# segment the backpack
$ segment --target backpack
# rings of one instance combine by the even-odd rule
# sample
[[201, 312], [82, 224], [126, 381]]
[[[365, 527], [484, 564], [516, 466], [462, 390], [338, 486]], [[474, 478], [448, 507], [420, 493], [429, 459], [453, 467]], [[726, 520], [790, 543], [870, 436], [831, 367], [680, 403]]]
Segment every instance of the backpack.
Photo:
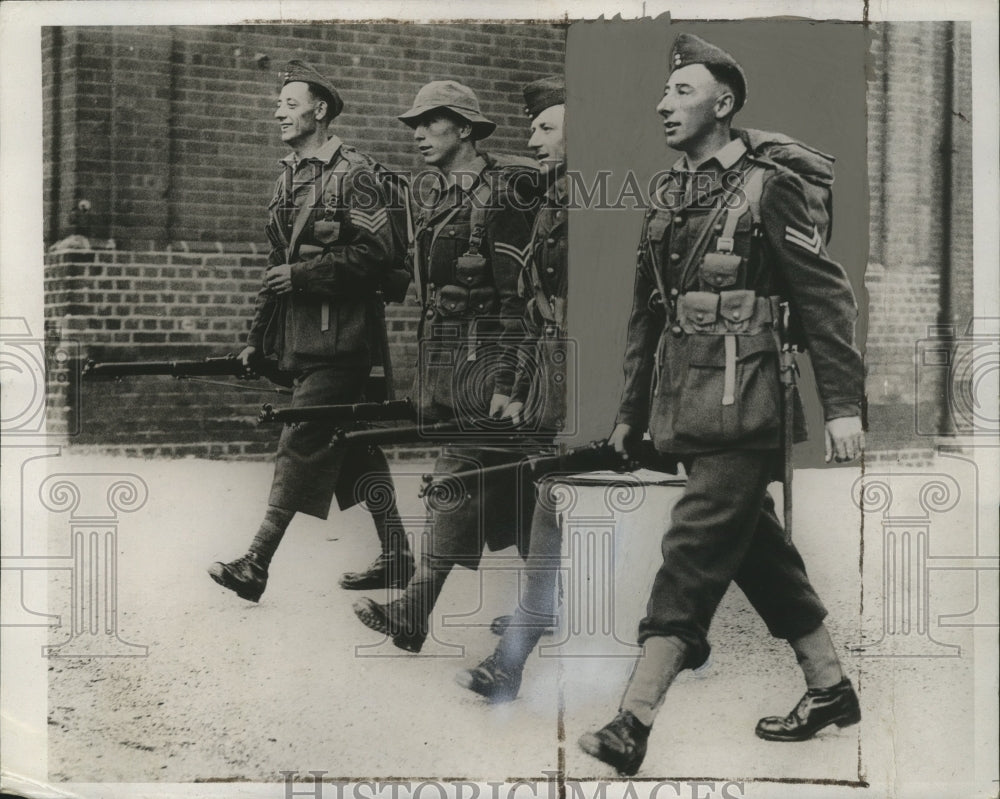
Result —
[[[832, 187], [834, 180], [834, 157], [810, 147], [784, 134], [753, 129], [733, 129], [735, 133], [741, 138], [752, 156], [763, 158], [788, 169], [803, 179], [809, 213], [824, 241], [828, 243], [832, 233], [833, 207]], [[748, 197], [755, 222], [759, 222], [759, 197]]]
[[378, 290], [384, 302], [400, 303], [405, 300], [412, 277], [412, 272], [408, 256], [413, 240], [413, 226], [412, 222], [409, 183], [403, 175], [392, 171], [370, 157], [364, 156], [367, 164], [375, 175], [382, 200], [388, 212], [388, 218], [392, 233], [394, 258], [392, 263], [386, 266], [380, 278]]

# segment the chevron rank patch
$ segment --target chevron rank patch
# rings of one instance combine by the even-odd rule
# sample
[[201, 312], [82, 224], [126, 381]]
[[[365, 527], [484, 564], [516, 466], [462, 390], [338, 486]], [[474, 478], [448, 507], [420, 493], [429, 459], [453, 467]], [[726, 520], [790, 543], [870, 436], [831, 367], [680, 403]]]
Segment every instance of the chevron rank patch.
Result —
[[789, 226], [785, 227], [785, 240], [806, 250], [815, 255], [819, 254], [822, 244], [822, 240], [816, 226], [813, 227], [811, 235], [800, 231]]
[[388, 215], [385, 208], [380, 208], [370, 212], [352, 208], [349, 211], [349, 218], [352, 225], [356, 227], [364, 230], [371, 234], [375, 234], [388, 222]]
[[503, 242], [499, 242], [494, 245], [495, 252], [499, 255], [504, 255], [514, 260], [523, 267], [526, 266], [530, 252], [530, 243], [522, 249], [520, 249], [508, 243]]

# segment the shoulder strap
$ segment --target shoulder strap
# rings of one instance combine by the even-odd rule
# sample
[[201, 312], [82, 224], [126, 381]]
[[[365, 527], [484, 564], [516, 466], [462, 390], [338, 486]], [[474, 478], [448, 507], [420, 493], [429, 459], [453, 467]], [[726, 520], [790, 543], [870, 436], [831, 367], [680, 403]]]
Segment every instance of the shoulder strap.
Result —
[[[315, 207], [313, 203], [307, 200], [298, 210], [289, 239], [286, 254], [289, 262], [293, 262], [298, 257], [298, 240], [312, 211]], [[320, 188], [319, 199], [324, 198], [334, 176], [338, 174], [345, 174], [349, 166], [348, 160], [341, 156], [333, 168], [324, 173]]]
[[467, 255], [478, 255], [486, 234], [486, 209], [490, 199], [491, 186], [485, 180], [472, 190], [473, 203], [470, 212], [470, 235]]
[[[742, 183], [742, 201], [737, 205], [728, 207], [722, 232], [717, 241], [716, 251], [720, 253], [729, 254], [733, 253], [735, 232], [740, 218], [749, 204], [753, 218], [756, 222], [759, 217], [759, 206], [762, 189], [764, 168], [757, 166], [752, 166], [745, 174]], [[732, 197], [736, 192], [732, 192], [726, 197]]]

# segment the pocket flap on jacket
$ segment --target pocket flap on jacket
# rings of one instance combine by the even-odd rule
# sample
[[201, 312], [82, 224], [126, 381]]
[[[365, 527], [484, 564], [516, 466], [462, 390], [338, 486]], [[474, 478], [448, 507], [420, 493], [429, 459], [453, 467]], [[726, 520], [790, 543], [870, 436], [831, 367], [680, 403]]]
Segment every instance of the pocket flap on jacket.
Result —
[[741, 256], [721, 253], [706, 253], [699, 268], [699, 277], [711, 286], [717, 288], [724, 288], [736, 284], [739, 270], [742, 260]]
[[683, 326], [685, 321], [701, 326], [713, 324], [717, 318], [719, 295], [711, 292], [687, 292], [679, 297], [677, 311], [679, 320]]
[[756, 293], [752, 290], [734, 290], [720, 292], [720, 315], [725, 319], [731, 322], [745, 322], [753, 317], [756, 304]]
[[469, 296], [469, 290], [461, 286], [450, 285], [441, 287], [438, 294], [437, 304], [442, 314], [446, 316], [464, 314], [468, 306]]

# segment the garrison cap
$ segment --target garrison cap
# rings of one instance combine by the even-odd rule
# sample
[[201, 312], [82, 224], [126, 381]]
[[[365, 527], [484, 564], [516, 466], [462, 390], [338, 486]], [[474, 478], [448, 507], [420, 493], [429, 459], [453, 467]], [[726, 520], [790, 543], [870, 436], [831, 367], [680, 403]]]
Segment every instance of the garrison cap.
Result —
[[416, 127], [419, 118], [433, 111], [444, 108], [453, 112], [469, 123], [473, 127], [472, 139], [477, 140], [486, 139], [498, 126], [481, 113], [478, 98], [472, 89], [454, 80], [432, 81], [420, 89], [414, 101], [412, 108], [397, 117], [411, 128]]
[[739, 63], [727, 52], [693, 34], [681, 33], [674, 40], [669, 59], [669, 73], [686, 66], [694, 64], [701, 64], [721, 74], [732, 83], [736, 91], [735, 110], [739, 110], [745, 103], [748, 92], [746, 75]]
[[293, 82], [304, 82], [318, 89], [330, 96], [326, 98], [331, 104], [331, 120], [337, 117], [343, 109], [344, 103], [332, 81], [320, 74], [316, 69], [306, 62], [296, 59], [288, 62], [282, 75], [283, 85]]
[[525, 105], [525, 112], [532, 120], [544, 110], [554, 105], [565, 104], [565, 82], [562, 76], [550, 76], [532, 82], [525, 86], [523, 90]]

